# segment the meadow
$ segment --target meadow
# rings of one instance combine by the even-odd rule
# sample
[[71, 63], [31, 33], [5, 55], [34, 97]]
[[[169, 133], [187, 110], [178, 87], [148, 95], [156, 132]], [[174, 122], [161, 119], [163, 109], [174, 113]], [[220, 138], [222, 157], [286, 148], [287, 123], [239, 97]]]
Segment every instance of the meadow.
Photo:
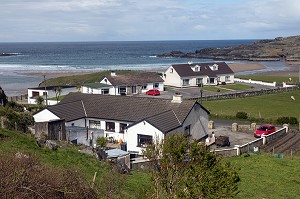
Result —
[[[290, 117], [295, 117], [299, 119], [300, 115], [300, 90], [297, 91], [293, 91], [285, 93], [281, 93], [264, 95], [251, 97], [242, 98], [225, 100], [209, 101], [202, 101], [203, 106], [211, 112], [211, 114], [216, 115], [235, 116], [237, 112], [246, 112], [248, 115], [248, 117], [260, 118], [271, 119], [276, 119], [283, 116]], [[296, 99], [294, 100], [290, 99], [292, 95]]]

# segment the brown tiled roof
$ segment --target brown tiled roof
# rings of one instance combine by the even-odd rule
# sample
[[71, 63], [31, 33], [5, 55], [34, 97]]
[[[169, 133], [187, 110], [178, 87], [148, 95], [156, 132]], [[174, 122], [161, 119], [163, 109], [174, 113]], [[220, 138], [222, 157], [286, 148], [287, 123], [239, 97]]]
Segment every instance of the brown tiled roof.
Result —
[[182, 124], [196, 102], [191, 100], [185, 100], [181, 103], [172, 103], [171, 100], [156, 98], [123, 96], [103, 95], [91, 94], [75, 93], [71, 93], [64, 98], [59, 104], [48, 107], [49, 110], [61, 118], [65, 119], [67, 122], [85, 117], [85, 113], [87, 117], [109, 120], [132, 122], [137, 122], [146, 119], [150, 123], [164, 131], [169, 130], [174, 127]]
[[165, 81], [156, 73], [154, 72], [144, 72], [142, 73], [135, 73], [121, 74], [114, 76], [108, 76], [106, 77], [112, 85], [140, 85], [148, 83], [157, 83]]
[[[228, 65], [224, 62], [214, 62], [212, 63], [201, 63], [183, 64], [175, 64], [171, 66], [176, 70], [176, 71], [179, 75], [181, 77], [202, 76], [217, 77], [217, 75], [226, 74], [232, 74], [234, 73]], [[198, 65], [201, 67], [201, 71], [197, 71], [197, 72], [194, 71], [190, 68], [195, 66]], [[209, 66], [215, 65], [213, 64], [217, 64], [218, 66], [218, 70], [215, 71], [211, 70]]]

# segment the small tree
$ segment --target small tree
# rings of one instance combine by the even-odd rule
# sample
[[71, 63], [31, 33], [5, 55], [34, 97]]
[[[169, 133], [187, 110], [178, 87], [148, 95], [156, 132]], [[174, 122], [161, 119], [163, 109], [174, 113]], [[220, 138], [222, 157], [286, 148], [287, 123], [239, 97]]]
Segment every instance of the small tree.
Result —
[[55, 92], [57, 103], [59, 100], [59, 98], [62, 92], [62, 88], [60, 87], [56, 87], [52, 90]]
[[237, 192], [237, 184], [239, 178], [235, 170], [227, 163], [213, 153], [207, 151], [204, 145], [198, 143], [196, 140], [190, 141], [185, 137], [176, 135], [169, 136], [162, 142], [157, 141], [147, 147], [143, 154], [150, 160], [153, 167], [152, 173], [153, 189], [154, 189], [152, 197], [155, 198], [228, 198], [234, 196]]
[[42, 106], [44, 102], [44, 98], [42, 96], [38, 96], [35, 100], [35, 101], [38, 106]]
[[102, 148], [105, 148], [107, 143], [108, 143], [108, 139], [105, 137], [98, 137], [96, 141], [97, 145], [98, 145]]

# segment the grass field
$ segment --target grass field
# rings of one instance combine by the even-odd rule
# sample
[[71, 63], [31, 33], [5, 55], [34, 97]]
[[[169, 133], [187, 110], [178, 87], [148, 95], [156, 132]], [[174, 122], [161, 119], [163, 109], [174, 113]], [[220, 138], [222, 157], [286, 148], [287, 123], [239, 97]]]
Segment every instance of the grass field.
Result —
[[300, 169], [300, 160], [298, 155], [296, 159], [292, 160], [287, 157], [283, 159], [275, 158], [268, 154], [251, 154], [250, 157], [238, 157], [228, 158], [231, 163], [235, 166], [240, 169], [239, 174], [241, 181], [239, 184], [239, 189], [240, 193], [235, 198], [241, 199], [248, 198], [246, 199], [268, 198], [272, 199], [283, 198], [288, 198], [292, 199], [296, 198], [300, 198], [300, 177], [299, 173]]
[[[275, 119], [279, 117], [286, 116], [294, 117], [299, 118], [300, 116], [300, 91], [293, 91], [293, 92], [273, 94], [251, 97], [243, 98], [226, 100], [210, 101], [202, 101], [203, 106], [211, 112], [211, 114], [226, 115], [235, 116], [237, 112], [241, 112], [242, 111], [248, 113], [248, 117], [263, 118], [268, 118]], [[291, 98], [291, 96], [294, 96], [296, 100], [294, 102]]]
[[[69, 145], [66, 147], [59, 148], [55, 151], [48, 150], [43, 148], [39, 148], [34, 138], [28, 134], [24, 134], [12, 131], [0, 129], [0, 153], [10, 153], [23, 152], [21, 153], [36, 155], [40, 160], [42, 162], [49, 165], [65, 168], [73, 169], [81, 172], [88, 182], [91, 183], [95, 172], [97, 172], [96, 182], [101, 182], [103, 176], [111, 170], [108, 164], [98, 160], [88, 155], [77, 152], [79, 148], [71, 145]], [[148, 174], [139, 172], [133, 172], [132, 175], [121, 175], [121, 179], [117, 178], [119, 180], [125, 182], [122, 188], [121, 192], [125, 195], [127, 195], [129, 199], [132, 191], [135, 190], [135, 195], [143, 195], [144, 191], [149, 189], [150, 183], [150, 178]]]
[[[105, 76], [110, 75], [111, 71], [105, 71], [101, 72], [98, 72], [89, 74], [79, 75], [70, 76], [53, 78], [46, 80], [47, 87], [48, 86], [53, 85], [51, 86], [58, 85], [72, 85], [76, 86], [77, 85], [81, 85], [85, 83], [91, 83], [98, 82]], [[139, 71], [121, 70], [116, 71], [117, 74], [131, 73], [135, 73]], [[43, 81], [40, 85], [40, 86], [44, 86], [44, 82]]]
[[213, 86], [205, 86], [204, 85], [203, 90], [214, 92], [224, 92], [227, 90], [223, 89]]
[[[249, 79], [258, 81], [271, 82], [269, 83], [275, 82], [280, 83], [284, 82], [289, 83], [295, 83], [299, 82], [299, 78], [297, 77], [292, 77], [276, 76], [267, 76], [251, 75], [238, 75], [234, 77], [244, 79]], [[290, 77], [291, 79], [291, 80], [289, 79]]]

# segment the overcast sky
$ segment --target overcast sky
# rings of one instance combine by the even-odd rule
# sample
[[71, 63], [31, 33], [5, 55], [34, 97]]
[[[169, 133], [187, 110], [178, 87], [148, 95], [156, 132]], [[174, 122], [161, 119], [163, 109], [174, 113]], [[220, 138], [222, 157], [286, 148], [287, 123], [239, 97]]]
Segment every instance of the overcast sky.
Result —
[[0, 42], [39, 41], [136, 41], [159, 40], [203, 40], [242, 39], [253, 39], [274, 38], [280, 36], [286, 36], [299, 35], [300, 27], [300, 0], [295, 0], [0, 0]]

